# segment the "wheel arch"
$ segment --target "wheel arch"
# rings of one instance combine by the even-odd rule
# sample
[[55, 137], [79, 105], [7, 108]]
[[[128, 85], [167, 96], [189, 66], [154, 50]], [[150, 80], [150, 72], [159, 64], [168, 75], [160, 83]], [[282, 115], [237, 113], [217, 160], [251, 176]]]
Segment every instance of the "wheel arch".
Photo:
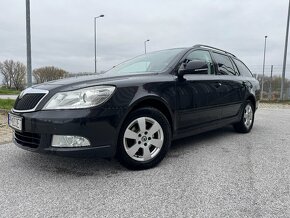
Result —
[[147, 96], [137, 100], [129, 106], [129, 108], [121, 123], [119, 130], [121, 129], [121, 127], [128, 116], [131, 112], [140, 108], [145, 107], [151, 107], [157, 109], [164, 114], [164, 115], [167, 119], [170, 125], [171, 129], [171, 133], [173, 134], [175, 125], [174, 124], [174, 116], [172, 111], [169, 106], [164, 99], [161, 98], [157, 96]]
[[256, 111], [257, 107], [256, 109], [256, 100], [254, 96], [253, 95], [249, 95], [246, 100], [247, 100], [251, 101], [254, 107], [254, 111]]

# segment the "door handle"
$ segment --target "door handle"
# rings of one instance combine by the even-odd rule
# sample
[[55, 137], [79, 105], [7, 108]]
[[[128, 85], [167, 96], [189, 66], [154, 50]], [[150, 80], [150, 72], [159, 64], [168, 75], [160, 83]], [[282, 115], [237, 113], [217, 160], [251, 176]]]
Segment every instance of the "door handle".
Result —
[[216, 82], [215, 85], [216, 88], [218, 88], [222, 85], [221, 82]]

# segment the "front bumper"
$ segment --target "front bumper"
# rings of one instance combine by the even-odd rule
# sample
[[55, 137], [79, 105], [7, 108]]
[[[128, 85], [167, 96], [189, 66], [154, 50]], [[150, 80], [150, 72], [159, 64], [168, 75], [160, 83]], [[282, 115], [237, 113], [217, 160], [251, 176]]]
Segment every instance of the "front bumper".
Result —
[[[16, 145], [21, 148], [29, 151], [41, 153], [49, 153], [58, 155], [73, 156], [111, 157], [115, 155], [119, 129], [120, 128], [122, 119], [126, 110], [119, 109], [93, 108], [93, 109], [61, 110], [41, 111], [37, 111], [26, 113], [22, 113], [10, 112], [13, 114], [23, 117], [22, 132], [15, 130], [13, 140]], [[91, 145], [87, 147], [67, 148], [57, 148], [51, 146], [52, 138], [53, 135], [68, 135], [81, 136], [87, 138], [90, 142]]]

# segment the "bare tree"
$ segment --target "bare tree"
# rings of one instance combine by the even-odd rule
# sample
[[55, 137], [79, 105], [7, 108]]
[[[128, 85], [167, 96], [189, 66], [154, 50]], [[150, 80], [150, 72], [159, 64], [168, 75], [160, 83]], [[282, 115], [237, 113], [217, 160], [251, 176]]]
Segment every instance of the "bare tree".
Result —
[[12, 84], [11, 72], [13, 71], [13, 61], [11, 60], [7, 60], [2, 63], [0, 63], [0, 71], [3, 76], [3, 83], [7, 88], [11, 88]]
[[25, 80], [26, 69], [25, 65], [20, 62], [15, 62], [12, 60], [6, 60], [2, 63], [0, 63], [0, 72], [3, 76], [3, 81], [4, 85], [8, 88], [15, 88], [18, 90], [24, 88]]
[[12, 80], [14, 87], [18, 90], [20, 90], [24, 88], [25, 80], [26, 71], [26, 67], [23, 63], [17, 62], [16, 62], [14, 66], [14, 73], [12, 75]]
[[53, 80], [55, 80], [67, 77], [68, 76], [68, 72], [62, 69], [54, 67], [55, 66], [48, 66], [40, 68], [33, 70], [34, 79], [35, 78], [37, 83], [41, 83]]

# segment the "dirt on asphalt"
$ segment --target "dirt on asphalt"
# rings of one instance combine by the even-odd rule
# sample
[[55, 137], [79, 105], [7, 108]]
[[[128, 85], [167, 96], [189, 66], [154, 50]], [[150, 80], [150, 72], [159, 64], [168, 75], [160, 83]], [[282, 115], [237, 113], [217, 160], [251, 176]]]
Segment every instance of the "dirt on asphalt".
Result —
[[12, 141], [12, 130], [8, 125], [7, 112], [0, 112], [0, 145], [3, 144], [7, 143]]

